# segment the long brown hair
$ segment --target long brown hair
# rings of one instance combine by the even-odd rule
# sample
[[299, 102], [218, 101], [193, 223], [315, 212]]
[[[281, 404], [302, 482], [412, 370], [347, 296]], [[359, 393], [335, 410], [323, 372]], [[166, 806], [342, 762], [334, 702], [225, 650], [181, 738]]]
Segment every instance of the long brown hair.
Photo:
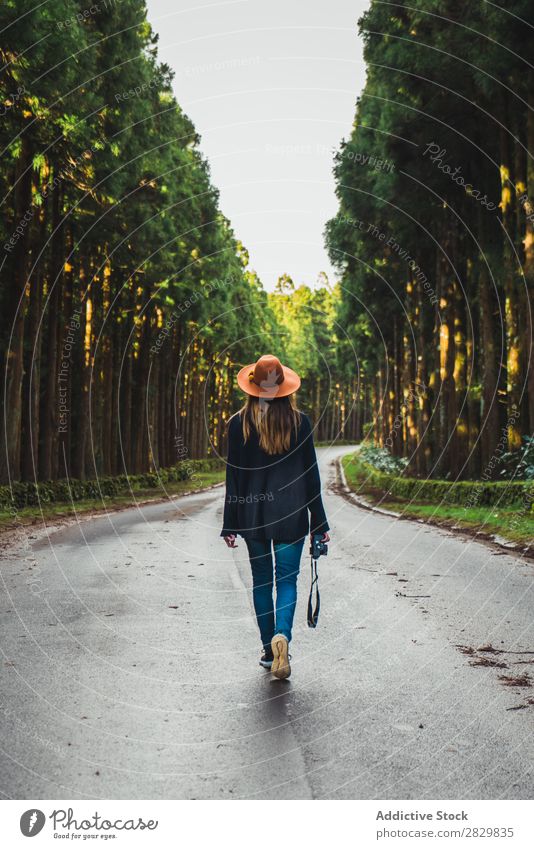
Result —
[[282, 454], [290, 448], [292, 430], [297, 435], [301, 420], [301, 414], [296, 405], [292, 395], [266, 400], [248, 395], [244, 405], [237, 413], [241, 415], [244, 443], [248, 440], [253, 428], [258, 435], [260, 447], [268, 454]]

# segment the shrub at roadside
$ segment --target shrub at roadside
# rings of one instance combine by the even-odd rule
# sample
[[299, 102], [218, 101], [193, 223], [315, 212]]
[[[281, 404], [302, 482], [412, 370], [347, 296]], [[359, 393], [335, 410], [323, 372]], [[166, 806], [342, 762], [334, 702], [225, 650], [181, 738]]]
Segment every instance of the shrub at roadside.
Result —
[[216, 471], [223, 468], [224, 464], [217, 457], [199, 460], [185, 460], [172, 467], [137, 475], [121, 475], [113, 477], [105, 477], [83, 481], [75, 479], [39, 482], [16, 482], [9, 486], [0, 486], [0, 509], [21, 508], [47, 503], [79, 501], [87, 499], [100, 499], [104, 497], [111, 497], [127, 493], [131, 490], [157, 488], [163, 484], [190, 480], [194, 482], [195, 475], [200, 472]]
[[519, 480], [527, 480], [534, 481], [534, 436], [523, 436], [521, 448], [515, 451], [506, 453], [501, 456], [499, 466], [499, 476]]
[[380, 490], [383, 494], [416, 502], [424, 502], [436, 505], [441, 504], [459, 505], [468, 507], [483, 506], [520, 506], [529, 510], [534, 510], [534, 482], [530, 481], [495, 482], [471, 481], [450, 482], [439, 480], [422, 480], [381, 472], [369, 463], [361, 460], [361, 451], [342, 459], [349, 485], [363, 492], [367, 490]]
[[405, 458], [393, 456], [387, 449], [371, 444], [360, 446], [358, 454], [362, 461], [369, 464], [379, 471], [391, 474], [401, 474], [406, 468], [409, 461]]

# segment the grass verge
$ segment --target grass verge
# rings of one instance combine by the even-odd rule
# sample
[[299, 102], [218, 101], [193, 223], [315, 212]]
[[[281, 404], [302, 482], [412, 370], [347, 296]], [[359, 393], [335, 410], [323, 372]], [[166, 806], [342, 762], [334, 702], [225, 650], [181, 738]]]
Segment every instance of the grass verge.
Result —
[[12, 510], [0, 509], [0, 531], [6, 531], [24, 525], [35, 525], [45, 520], [54, 520], [71, 519], [84, 514], [97, 514], [112, 510], [134, 507], [141, 502], [161, 501], [171, 496], [178, 496], [188, 492], [200, 491], [223, 481], [225, 476], [225, 470], [196, 471], [193, 479], [166, 483], [157, 487], [133, 486], [131, 492], [97, 498], [90, 498], [69, 502], [45, 502], [41, 506], [37, 505], [19, 508], [14, 515]]
[[[407, 518], [422, 519], [428, 523], [448, 528], [464, 530], [486, 539], [497, 537], [520, 546], [530, 556], [534, 555], [534, 513], [520, 502], [513, 505], [487, 504], [454, 504], [455, 488], [463, 484], [448, 484], [447, 502], [443, 500], [436, 503], [421, 499], [404, 498], [390, 491], [388, 476], [379, 477], [369, 465], [360, 461], [355, 454], [344, 456], [342, 462], [348, 486], [357, 495], [365, 496], [366, 501], [383, 509], [396, 512]], [[384, 486], [377, 485], [377, 481], [384, 481]]]

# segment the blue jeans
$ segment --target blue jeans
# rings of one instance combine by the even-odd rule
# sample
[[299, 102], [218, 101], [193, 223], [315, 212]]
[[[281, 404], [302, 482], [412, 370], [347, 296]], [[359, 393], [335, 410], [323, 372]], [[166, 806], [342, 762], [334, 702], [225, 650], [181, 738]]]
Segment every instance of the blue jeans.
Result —
[[[271, 640], [276, 633], [282, 633], [290, 642], [292, 634], [292, 627], [297, 598], [297, 580], [305, 537], [294, 543], [246, 539], [252, 569], [253, 587], [253, 600], [262, 643], [265, 648], [270, 648]], [[271, 544], [274, 548], [275, 560], [276, 610], [273, 603], [273, 564]]]

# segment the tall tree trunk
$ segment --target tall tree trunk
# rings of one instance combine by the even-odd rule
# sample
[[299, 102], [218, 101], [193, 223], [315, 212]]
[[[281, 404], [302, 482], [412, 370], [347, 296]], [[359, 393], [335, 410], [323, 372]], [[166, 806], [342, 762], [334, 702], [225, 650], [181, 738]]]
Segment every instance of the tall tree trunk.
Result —
[[[135, 377], [135, 384], [137, 400], [132, 425], [133, 460], [135, 473], [141, 473], [147, 469], [148, 459], [147, 408], [148, 400], [148, 376], [150, 352], [151, 324], [151, 317], [150, 306], [147, 306], [144, 312], [140, 336], [139, 356], [136, 364]], [[143, 296], [143, 304], [149, 304], [150, 298], [150, 291], [146, 289]]]
[[415, 390], [418, 409], [417, 422], [417, 472], [420, 477], [426, 477], [430, 467], [430, 448], [427, 436], [430, 414], [427, 359], [427, 347], [428, 343], [425, 337], [426, 324], [423, 297], [421, 287], [417, 285], [418, 307], [418, 314], [417, 335], [419, 352], [417, 363], [416, 383]]
[[[113, 357], [111, 381], [112, 385], [110, 416], [111, 420], [110, 439], [110, 452], [111, 474], [116, 476], [119, 472], [119, 430], [120, 408], [120, 383], [121, 377], [120, 366], [120, 362], [122, 350], [122, 333], [124, 322], [120, 323], [117, 318], [112, 319], [112, 326], [111, 330], [112, 336]], [[116, 306], [117, 311], [120, 306]]]
[[82, 311], [81, 315], [80, 344], [75, 349], [80, 352], [77, 358], [78, 366], [78, 389], [77, 396], [76, 437], [72, 463], [74, 477], [85, 480], [87, 473], [86, 459], [87, 451], [89, 416], [89, 398], [91, 362], [92, 307], [90, 278], [90, 265], [88, 260], [84, 258], [80, 271], [81, 290], [83, 299], [81, 306]]
[[483, 470], [487, 469], [490, 460], [494, 455], [499, 440], [498, 367], [500, 350], [494, 318], [496, 310], [495, 297], [490, 284], [489, 273], [486, 262], [486, 257], [481, 257], [478, 276], [479, 286], [481, 334], [481, 344], [480, 359], [482, 366], [482, 400], [481, 425], [481, 462]]
[[509, 445], [510, 449], [516, 449], [521, 445], [520, 406], [521, 342], [519, 332], [518, 309], [518, 270], [514, 250], [517, 240], [516, 195], [515, 186], [515, 164], [510, 135], [507, 130], [516, 123], [510, 120], [508, 98], [504, 96], [503, 113], [506, 119], [500, 134], [501, 166], [501, 204], [504, 233], [503, 261], [504, 269], [505, 315], [507, 342], [507, 425]]
[[32, 150], [27, 134], [22, 134], [21, 153], [17, 163], [15, 178], [13, 232], [20, 236], [5, 263], [3, 275], [10, 275], [11, 280], [9, 288], [10, 296], [7, 301], [4, 320], [2, 322], [2, 337], [5, 346], [4, 365], [4, 386], [5, 414], [2, 418], [2, 432], [0, 442], [0, 483], [6, 483], [10, 480], [20, 480], [20, 457], [19, 448], [22, 414], [22, 390], [25, 318], [27, 295], [27, 276], [31, 257], [30, 250], [30, 223], [35, 211], [32, 207]]
[[52, 196], [52, 220], [51, 257], [46, 342], [46, 355], [47, 370], [42, 420], [42, 450], [40, 460], [40, 477], [45, 480], [53, 478], [57, 471], [58, 427], [64, 425], [58, 411], [58, 336], [61, 336], [61, 314], [60, 307], [62, 296], [64, 254], [63, 233], [64, 226], [61, 219], [62, 205], [62, 188], [58, 185]]
[[528, 420], [526, 426], [526, 433], [534, 434], [534, 355], [533, 344], [534, 334], [533, 319], [534, 297], [534, 161], [533, 157], [534, 147], [534, 70], [528, 70], [528, 89], [529, 108], [527, 112], [527, 148], [531, 155], [527, 157], [526, 186], [526, 193], [522, 205], [525, 217], [524, 246], [524, 271], [526, 290], [526, 307], [523, 314], [523, 347], [526, 366], [528, 403]]
[[[101, 388], [101, 423], [100, 427], [102, 442], [102, 475], [112, 475], [112, 468], [113, 428], [114, 424], [112, 415], [113, 397], [114, 351], [113, 347], [114, 337], [113, 327], [115, 322], [110, 312], [111, 298], [110, 294], [112, 269], [108, 258], [105, 263], [102, 281], [103, 292], [102, 315], [102, 326], [100, 338], [103, 381]], [[105, 256], [109, 256], [109, 247], [107, 244], [104, 249]]]
[[[42, 298], [44, 259], [44, 255], [31, 275], [29, 302], [27, 321], [25, 363], [24, 370], [22, 424], [22, 478], [28, 481], [37, 480], [39, 476], [39, 434], [41, 351], [42, 334], [40, 328]], [[40, 251], [44, 246], [46, 241], [46, 217], [42, 212], [39, 218], [39, 234], [38, 242]]]
[[[455, 480], [459, 470], [459, 462], [456, 426], [457, 414], [457, 403], [454, 371], [455, 361], [455, 306], [456, 300], [454, 271], [444, 256], [440, 255], [439, 260], [441, 283], [441, 322], [439, 347], [440, 353], [440, 365], [442, 408], [440, 443], [442, 473], [450, 479]], [[453, 262], [457, 254], [448, 236], [444, 243], [444, 252], [446, 257], [451, 257]]]
[[462, 289], [456, 280], [454, 290], [455, 297], [454, 312], [454, 347], [455, 353], [454, 374], [457, 414], [455, 429], [458, 457], [458, 475], [462, 477], [466, 476], [469, 451], [469, 415], [467, 399], [468, 374], [467, 349], [467, 333], [466, 298], [468, 298], [468, 288], [467, 271], [462, 249], [457, 260], [456, 268], [464, 285]]
[[59, 477], [70, 477], [72, 473], [71, 468], [71, 460], [73, 425], [73, 380], [76, 384], [78, 375], [75, 364], [76, 360], [75, 351], [80, 348], [82, 342], [80, 328], [80, 317], [79, 306], [75, 310], [74, 301], [74, 273], [72, 252], [73, 248], [72, 232], [68, 229], [65, 235], [65, 254], [71, 258], [65, 263], [64, 274], [63, 323], [57, 326], [62, 328], [58, 343], [58, 406], [60, 421], [66, 419], [66, 424], [59, 424], [58, 433]]

